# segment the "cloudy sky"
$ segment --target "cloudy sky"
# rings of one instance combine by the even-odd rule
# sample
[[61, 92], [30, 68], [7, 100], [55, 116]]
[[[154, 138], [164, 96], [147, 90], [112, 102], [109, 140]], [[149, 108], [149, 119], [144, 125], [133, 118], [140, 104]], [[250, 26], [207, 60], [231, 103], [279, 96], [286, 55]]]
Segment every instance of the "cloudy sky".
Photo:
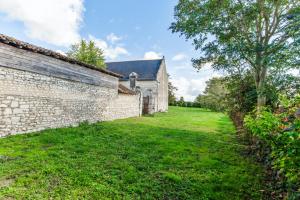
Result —
[[177, 97], [184, 96], [185, 99], [192, 101], [200, 93], [205, 89], [205, 82], [213, 76], [219, 76], [208, 65], [198, 72], [191, 66], [191, 58], [197, 56], [200, 52], [195, 52], [190, 41], [186, 41], [177, 34], [172, 34], [168, 28], [173, 20], [173, 10], [177, 0], [100, 0], [102, 1], [91, 0], [0, 0], [0, 32], [18, 39], [60, 52], [66, 52], [70, 46], [81, 38], [94, 40], [98, 46], [104, 50], [105, 56], [107, 61], [142, 59], [152, 59], [164, 56], [166, 57], [168, 71], [171, 76], [173, 84], [178, 88]]

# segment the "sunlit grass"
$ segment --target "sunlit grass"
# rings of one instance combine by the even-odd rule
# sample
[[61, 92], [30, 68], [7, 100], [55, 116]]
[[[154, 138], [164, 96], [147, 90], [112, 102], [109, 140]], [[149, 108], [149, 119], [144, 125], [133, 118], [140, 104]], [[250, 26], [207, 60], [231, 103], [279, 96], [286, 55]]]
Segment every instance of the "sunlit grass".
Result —
[[175, 199], [261, 199], [260, 194], [262, 174], [260, 167], [238, 154], [241, 147], [235, 138], [234, 127], [226, 115], [197, 109], [171, 107], [169, 113], [160, 113], [152, 117], [134, 118], [90, 125], [84, 124], [76, 128], [64, 128], [44, 131], [40, 133], [21, 135], [0, 139], [0, 198], [37, 199]]

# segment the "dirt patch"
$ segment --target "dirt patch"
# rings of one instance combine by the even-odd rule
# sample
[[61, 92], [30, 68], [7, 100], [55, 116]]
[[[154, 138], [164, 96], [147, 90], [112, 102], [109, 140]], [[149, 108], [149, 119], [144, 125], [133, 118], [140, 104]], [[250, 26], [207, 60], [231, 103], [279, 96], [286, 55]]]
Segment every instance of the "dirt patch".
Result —
[[14, 183], [14, 179], [0, 179], [0, 188], [7, 187], [8, 187], [12, 184]]

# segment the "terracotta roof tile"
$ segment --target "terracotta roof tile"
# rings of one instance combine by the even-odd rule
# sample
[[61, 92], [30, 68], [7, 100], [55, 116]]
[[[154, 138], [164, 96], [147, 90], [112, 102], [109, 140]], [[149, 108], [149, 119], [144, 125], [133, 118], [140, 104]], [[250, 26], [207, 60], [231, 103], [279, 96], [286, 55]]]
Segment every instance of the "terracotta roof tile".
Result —
[[119, 84], [118, 91], [119, 93], [124, 94], [135, 95], [138, 94], [134, 91], [128, 88], [121, 84]]

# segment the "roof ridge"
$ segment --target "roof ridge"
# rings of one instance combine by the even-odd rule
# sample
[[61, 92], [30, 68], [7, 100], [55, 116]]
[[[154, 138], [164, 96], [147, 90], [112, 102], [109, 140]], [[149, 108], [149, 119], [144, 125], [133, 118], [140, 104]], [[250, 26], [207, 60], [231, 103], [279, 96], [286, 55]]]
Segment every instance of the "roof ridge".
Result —
[[164, 58], [159, 58], [161, 59], [140, 59], [132, 60], [118, 61], [114, 61], [104, 62], [107, 63], [115, 63], [130, 62], [145, 61], [155, 61], [164, 60]]

